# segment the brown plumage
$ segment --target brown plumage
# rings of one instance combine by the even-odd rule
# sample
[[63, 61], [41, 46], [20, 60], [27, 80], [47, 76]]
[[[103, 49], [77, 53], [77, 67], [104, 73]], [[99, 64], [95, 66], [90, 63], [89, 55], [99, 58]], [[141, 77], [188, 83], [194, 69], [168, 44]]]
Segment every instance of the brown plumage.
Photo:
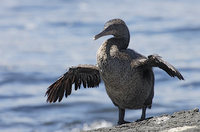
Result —
[[179, 71], [166, 61], [162, 60], [160, 56], [156, 55], [149, 55], [148, 58], [140, 54], [133, 50], [128, 48], [130, 37], [128, 28], [123, 20], [119, 19], [113, 19], [105, 23], [103, 31], [98, 34], [94, 37], [95, 40], [103, 36], [109, 35], [113, 35], [113, 37], [105, 41], [98, 50], [97, 55], [97, 66], [91, 65], [81, 65], [76, 67], [72, 67], [61, 77], [54, 83], [49, 87], [46, 93], [47, 97], [47, 102], [52, 102], [61, 101], [65, 93], [65, 97], [71, 94], [72, 90], [72, 85], [74, 85], [75, 90], [79, 89], [82, 84], [84, 88], [88, 87], [89, 88], [98, 86], [102, 78], [104, 82], [107, 93], [114, 105], [118, 107], [119, 111], [119, 117], [118, 124], [128, 123], [124, 119], [125, 109], [142, 109], [141, 120], [144, 120], [146, 116], [146, 108], [151, 108], [152, 103], [154, 95], [154, 74], [152, 68], [154, 67], [158, 67], [165, 71], [172, 77], [177, 77], [181, 80], [184, 80], [183, 76], [181, 75]]
[[71, 94], [72, 89], [72, 85], [74, 84], [74, 88], [75, 90], [80, 89], [82, 83], [84, 88], [88, 87], [89, 88], [93, 87], [97, 87], [101, 81], [99, 72], [98, 67], [97, 67], [93, 65], [78, 65], [80, 66], [68, 68], [70, 69], [69, 70], [55, 82], [51, 85], [49, 87], [46, 93], [47, 97], [47, 102], [55, 102], [58, 100], [60, 103], [65, 93], [65, 97], [66, 97]]
[[175, 76], [179, 78], [180, 80], [184, 80], [183, 76], [180, 73], [177, 69], [167, 62], [161, 59], [161, 57], [157, 55], [149, 55], [148, 58], [139, 59], [138, 61], [133, 61], [131, 65], [135, 68], [138, 67], [138, 68], [140, 67], [144, 68], [145, 67], [158, 67], [162, 69], [166, 72], [172, 77], [176, 77]]

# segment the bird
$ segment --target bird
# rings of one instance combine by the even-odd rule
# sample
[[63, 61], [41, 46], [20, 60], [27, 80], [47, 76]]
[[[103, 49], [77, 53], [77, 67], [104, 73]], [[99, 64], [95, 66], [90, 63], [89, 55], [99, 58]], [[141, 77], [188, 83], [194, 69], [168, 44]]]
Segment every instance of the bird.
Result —
[[184, 78], [178, 70], [168, 62], [163, 60], [159, 55], [155, 54], [150, 55], [146, 57], [132, 49], [128, 48], [130, 39], [130, 35], [129, 30], [126, 24], [122, 19], [116, 18], [117, 19], [112, 19], [106, 22], [102, 31], [98, 34], [94, 36], [94, 41], [104, 36], [113, 35], [104, 42], [100, 47], [97, 52], [97, 62], [95, 65], [87, 64], [82, 64], [75, 66], [70, 67], [60, 78], [47, 88], [46, 94], [47, 98], [47, 102], [51, 103], [60, 102], [64, 96], [67, 97], [71, 94], [73, 85], [76, 91], [82, 87], [87, 88], [91, 88], [98, 87], [101, 82], [103, 82], [107, 93], [113, 103], [118, 109], [119, 112], [117, 125], [125, 124], [130, 122], [124, 120], [125, 114], [125, 109], [142, 109], [142, 113], [139, 121], [146, 120], [146, 109], [151, 108], [154, 95], [154, 76], [153, 67], [157, 67], [165, 71], [168, 75], [172, 77], [176, 77], [180, 80], [184, 80]]

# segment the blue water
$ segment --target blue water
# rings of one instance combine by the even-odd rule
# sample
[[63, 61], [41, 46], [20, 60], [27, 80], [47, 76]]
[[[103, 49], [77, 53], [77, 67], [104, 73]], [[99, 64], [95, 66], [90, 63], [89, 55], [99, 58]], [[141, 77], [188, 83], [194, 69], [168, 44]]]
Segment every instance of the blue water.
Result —
[[[86, 130], [99, 127], [104, 127], [116, 125], [118, 112], [107, 96], [102, 83], [99, 88], [89, 89], [83, 89], [76, 91], [68, 98], [63, 100], [62, 103], [51, 104], [47, 104], [45, 94], [47, 87], [66, 71], [67, 68], [73, 65], [84, 64], [96, 64], [96, 52], [100, 45], [107, 37], [102, 38], [96, 41], [92, 40], [93, 36], [102, 30], [104, 23], [108, 20], [114, 18], [121, 18], [126, 21], [131, 33], [131, 41], [129, 47], [145, 55], [156, 53], [179, 69], [185, 78], [185, 81], [180, 81], [176, 78], [171, 78], [165, 73], [158, 69], [154, 69], [156, 78], [155, 93], [152, 109], [147, 111], [147, 116], [154, 116], [177, 111], [191, 109], [200, 106], [200, 16], [200, 0], [123, 0], [108, 1], [106, 0], [95, 0], [91, 1], [87, 0], [0, 0], [0, 57], [0, 128], [0, 132], [51, 132], [74, 131]], [[140, 118], [141, 110], [127, 110], [126, 115], [126, 120], [133, 121]]]

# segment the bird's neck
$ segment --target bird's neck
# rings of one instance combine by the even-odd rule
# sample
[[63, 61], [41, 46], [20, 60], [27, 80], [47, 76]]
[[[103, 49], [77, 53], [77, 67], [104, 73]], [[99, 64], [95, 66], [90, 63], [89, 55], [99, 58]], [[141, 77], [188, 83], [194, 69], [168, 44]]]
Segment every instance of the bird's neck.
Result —
[[113, 37], [109, 39], [108, 38], [108, 43], [110, 43], [112, 45], [117, 45], [117, 46], [119, 50], [123, 49], [127, 49], [128, 45], [129, 45], [130, 37]]
[[127, 49], [127, 48], [129, 44], [130, 39], [130, 35], [129, 31], [127, 27], [126, 26], [122, 32], [119, 33], [121, 34], [118, 34], [116, 33], [113, 38], [113, 40], [114, 38], [117, 43], [114, 44], [117, 45], [119, 49]]

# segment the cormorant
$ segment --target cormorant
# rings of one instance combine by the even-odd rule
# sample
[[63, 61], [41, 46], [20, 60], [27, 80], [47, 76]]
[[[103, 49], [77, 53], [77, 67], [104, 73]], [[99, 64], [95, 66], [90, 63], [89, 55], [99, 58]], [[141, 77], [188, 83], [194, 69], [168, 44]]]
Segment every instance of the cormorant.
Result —
[[151, 108], [153, 98], [154, 94], [154, 74], [151, 67], [158, 67], [165, 71], [172, 77], [177, 77], [181, 80], [184, 80], [183, 76], [181, 75], [179, 71], [170, 64], [163, 60], [157, 55], [150, 55], [147, 57], [144, 56], [131, 49], [127, 48], [129, 44], [130, 34], [128, 28], [123, 20], [119, 19], [113, 19], [106, 22], [106, 23], [102, 32], [101, 32], [94, 37], [94, 41], [95, 40], [103, 36], [110, 35], [114, 36], [107, 40], [99, 47], [97, 54], [97, 65], [81, 65], [72, 67], [62, 76], [48, 88], [46, 93], [47, 97], [47, 102], [55, 102], [58, 100], [60, 103], [65, 93], [65, 97], [71, 94], [72, 88], [73, 83], [75, 90], [80, 89], [82, 83], [84, 88], [97, 87], [100, 83], [102, 78], [105, 85], [106, 90], [108, 95], [112, 101], [114, 105], [118, 107], [119, 111], [119, 116], [118, 125], [123, 124], [128, 122], [124, 120], [125, 109], [142, 109], [142, 114], [140, 120], [144, 120], [146, 115], [146, 108]]

